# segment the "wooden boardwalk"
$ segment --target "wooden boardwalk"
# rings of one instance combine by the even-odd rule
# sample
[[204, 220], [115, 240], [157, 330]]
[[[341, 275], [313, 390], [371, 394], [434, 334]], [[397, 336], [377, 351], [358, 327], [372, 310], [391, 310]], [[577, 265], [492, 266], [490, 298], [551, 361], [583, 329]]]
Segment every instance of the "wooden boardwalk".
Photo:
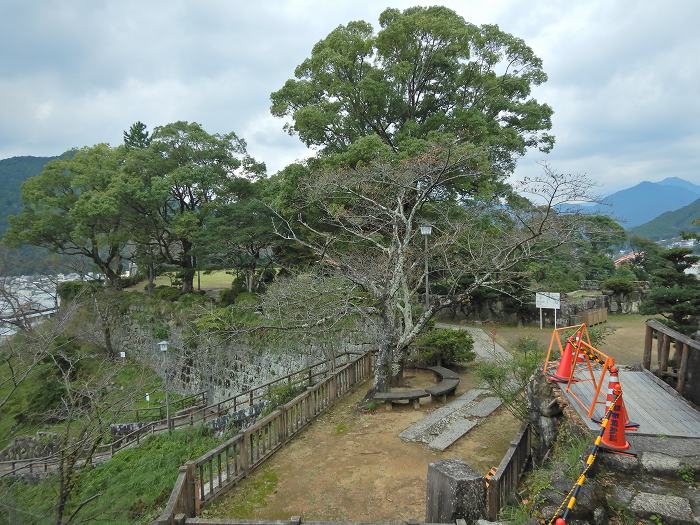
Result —
[[[662, 436], [700, 439], [700, 412], [674, 390], [647, 370], [633, 371], [620, 368], [620, 381], [623, 392], [623, 398], [630, 420], [640, 425], [634, 435]], [[567, 385], [559, 382], [559, 386], [582, 419], [590, 429], [596, 431], [600, 428], [598, 424], [587, 417], [587, 410], [595, 393], [591, 381], [582, 381], [571, 384], [571, 391], [566, 393]], [[598, 400], [604, 402], [596, 406], [594, 417], [600, 418], [604, 410], [607, 391], [607, 377]], [[572, 392], [586, 404], [586, 409], [572, 396]], [[577, 372], [577, 376], [584, 380], [588, 377]]]

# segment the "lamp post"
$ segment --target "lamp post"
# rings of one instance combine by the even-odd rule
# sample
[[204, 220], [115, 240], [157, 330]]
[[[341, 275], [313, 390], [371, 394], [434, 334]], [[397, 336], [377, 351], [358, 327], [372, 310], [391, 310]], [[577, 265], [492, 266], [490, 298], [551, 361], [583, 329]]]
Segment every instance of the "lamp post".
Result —
[[425, 242], [424, 248], [425, 254], [425, 308], [427, 311], [429, 307], [429, 296], [428, 257], [428, 238], [432, 233], [432, 226], [429, 224], [420, 225], [420, 233], [424, 236]]
[[170, 423], [169, 404], [168, 379], [168, 372], [166, 364], [166, 355], [168, 348], [169, 343], [165, 340], [158, 342], [158, 347], [163, 357], [163, 361], [165, 376], [165, 392], [166, 400], [165, 398], [166, 408], [166, 422], [169, 433], [173, 432], [172, 431]]

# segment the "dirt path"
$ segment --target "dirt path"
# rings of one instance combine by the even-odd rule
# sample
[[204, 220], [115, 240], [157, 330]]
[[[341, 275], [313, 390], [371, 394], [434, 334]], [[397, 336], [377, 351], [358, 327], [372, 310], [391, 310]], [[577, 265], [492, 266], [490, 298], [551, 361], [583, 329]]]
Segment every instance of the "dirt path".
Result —
[[[478, 470], [484, 471], [499, 462], [521, 424], [502, 409], [443, 453], [433, 451], [423, 444], [402, 442], [398, 436], [401, 431], [440, 405], [422, 399], [421, 410], [414, 410], [410, 407], [396, 407], [392, 412], [380, 407], [372, 413], [357, 413], [354, 408], [364, 395], [366, 385], [362, 385], [356, 392], [341, 401], [266, 463], [264, 467], [203, 513], [208, 517], [223, 517], [285, 519], [295, 514], [311, 520], [366, 521], [424, 519], [427, 464], [442, 458], [460, 458]], [[406, 371], [411, 388], [419, 388], [435, 382], [432, 374], [424, 371]], [[477, 385], [472, 373], [463, 373], [457, 395]]]

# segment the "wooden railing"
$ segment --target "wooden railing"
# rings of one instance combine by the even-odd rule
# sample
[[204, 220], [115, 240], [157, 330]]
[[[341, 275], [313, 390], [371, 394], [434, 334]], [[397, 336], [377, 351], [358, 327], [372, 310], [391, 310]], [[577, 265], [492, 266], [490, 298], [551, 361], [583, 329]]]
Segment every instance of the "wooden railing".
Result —
[[[320, 378], [333, 372], [330, 369], [340, 366], [339, 362], [345, 361], [358, 354], [346, 352], [336, 356], [332, 364], [329, 360], [317, 362], [305, 368], [275, 379], [220, 401], [179, 414], [171, 416], [169, 420], [163, 418], [146, 424], [125, 435], [118, 438], [111, 442], [98, 446], [91, 458], [91, 462], [100, 462], [111, 457], [114, 453], [128, 446], [138, 445], [143, 438], [154, 433], [186, 426], [192, 426], [196, 423], [203, 423], [242, 408], [253, 406], [256, 402], [266, 397], [275, 386], [282, 384], [311, 386]], [[19, 460], [0, 461], [0, 478], [5, 476], [30, 474], [53, 471], [58, 462], [56, 455], [39, 458], [30, 458]], [[201, 392], [194, 396], [200, 396]]]
[[580, 312], [575, 316], [578, 323], [584, 323], [588, 326], [593, 326], [607, 321], [608, 317], [608, 312], [607, 308], [598, 308], [594, 309], [586, 310]]
[[[652, 319], [646, 321], [646, 329], [644, 349], [642, 364], [645, 369], [652, 371], [652, 360], [653, 338], [657, 339], [656, 350], [656, 374], [663, 379], [675, 381], [675, 387], [678, 393], [687, 397], [686, 387], [689, 382], [689, 355], [691, 351], [700, 353], [700, 343], [681, 333], [668, 327], [657, 320]], [[672, 343], [674, 349], [672, 357], [670, 353]]]
[[499, 465], [496, 474], [487, 481], [486, 497], [488, 520], [497, 521], [499, 512], [516, 490], [520, 479], [526, 467], [531, 455], [532, 431], [529, 424], [526, 424], [511, 442], [510, 446]]
[[371, 376], [371, 353], [368, 352], [354, 359], [289, 402], [279, 407], [273, 412], [247, 429], [197, 459], [181, 467], [177, 480], [164, 511], [155, 523], [160, 525], [173, 524], [187, 517], [197, 516], [201, 507], [232, 487], [255, 468], [262, 463], [326, 409], [337, 399]]
[[[207, 399], [207, 391], [201, 391], [183, 398], [170, 402], [169, 408], [172, 413], [193, 407], [200, 407], [206, 405]], [[157, 405], [159, 406], [131, 409], [127, 410], [127, 413], [134, 414], [133, 418], [138, 422], [144, 420], [148, 421], [155, 420], [165, 420], [167, 409], [165, 405]]]

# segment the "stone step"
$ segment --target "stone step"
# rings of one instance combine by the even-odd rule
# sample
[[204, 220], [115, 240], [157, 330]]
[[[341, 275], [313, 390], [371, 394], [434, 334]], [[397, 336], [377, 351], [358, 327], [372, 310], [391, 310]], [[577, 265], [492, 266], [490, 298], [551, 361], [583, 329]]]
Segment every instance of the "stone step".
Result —
[[443, 451], [468, 432], [477, 425], [478, 421], [477, 419], [471, 419], [461, 418], [449, 425], [445, 430], [427, 444], [432, 450]]
[[465, 415], [482, 418], [489, 416], [494, 411], [503, 403], [499, 398], [493, 397], [488, 397], [483, 399], [482, 399], [467, 407], [462, 411]]
[[471, 389], [453, 401], [444, 406], [439, 408], [425, 416], [424, 418], [410, 426], [400, 434], [400, 438], [404, 441], [419, 441], [422, 436], [429, 432], [430, 428], [441, 423], [444, 420], [466, 406], [480, 396], [488, 392], [486, 389]]

